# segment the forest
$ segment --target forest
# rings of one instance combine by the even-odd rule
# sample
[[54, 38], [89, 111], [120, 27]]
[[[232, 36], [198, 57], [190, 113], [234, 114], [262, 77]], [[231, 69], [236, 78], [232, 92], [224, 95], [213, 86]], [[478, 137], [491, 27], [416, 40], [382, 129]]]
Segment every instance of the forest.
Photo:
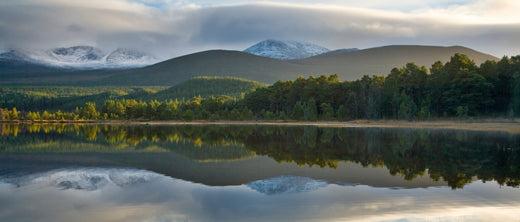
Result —
[[[319, 120], [388, 119], [410, 120], [439, 118], [500, 117], [514, 118], [520, 116], [520, 56], [504, 57], [499, 61], [487, 61], [479, 66], [464, 54], [455, 54], [447, 63], [435, 62], [428, 70], [425, 66], [420, 67], [413, 63], [408, 63], [404, 67], [392, 69], [387, 76], [367, 75], [356, 81], [340, 81], [338, 75], [303, 78], [285, 81], [281, 80], [267, 87], [257, 84], [252, 84], [248, 87], [239, 87], [238, 91], [251, 89], [246, 93], [240, 93], [219, 95], [215, 94], [231, 86], [215, 82], [211, 87], [207, 85], [203, 88], [218, 89], [204, 95], [207, 97], [195, 96], [190, 99], [170, 97], [162, 95], [159, 101], [149, 93], [144, 97], [133, 98], [131, 94], [99, 101], [89, 101], [84, 104], [65, 111], [48, 109], [42, 106], [32, 109], [26, 107], [19, 111], [15, 103], [0, 110], [0, 119], [5, 120], [107, 120], [111, 119], [126, 120], [292, 120], [314, 121]], [[170, 91], [183, 92], [194, 86], [179, 89], [169, 89]]]

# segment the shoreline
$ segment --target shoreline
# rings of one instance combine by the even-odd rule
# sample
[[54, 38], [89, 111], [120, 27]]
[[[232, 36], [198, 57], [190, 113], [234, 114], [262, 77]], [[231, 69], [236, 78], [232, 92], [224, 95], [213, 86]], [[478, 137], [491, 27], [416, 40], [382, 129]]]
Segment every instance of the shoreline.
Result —
[[188, 121], [179, 121], [175, 120], [159, 121], [145, 120], [147, 121], [131, 120], [103, 120], [77, 121], [0, 121], [0, 123], [13, 124], [96, 124], [119, 125], [243, 125], [288, 126], [308, 126], [323, 127], [346, 128], [359, 128], [363, 127], [380, 128], [399, 128], [422, 129], [446, 129], [459, 130], [482, 131], [492, 131], [507, 132], [513, 134], [520, 134], [520, 120], [502, 119], [485, 119], [463, 120], [428, 120], [418, 121], [396, 120], [363, 120], [341, 121], [298, 121], [290, 120], [254, 121], [256, 120], [240, 121], [223, 120], [213, 121], [202, 120]]

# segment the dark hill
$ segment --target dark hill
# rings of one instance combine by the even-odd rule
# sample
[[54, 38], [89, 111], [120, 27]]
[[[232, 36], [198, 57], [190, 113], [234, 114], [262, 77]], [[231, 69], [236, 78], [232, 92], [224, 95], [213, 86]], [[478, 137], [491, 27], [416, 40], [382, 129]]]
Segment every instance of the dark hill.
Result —
[[279, 60], [262, 57], [238, 51], [212, 50], [192, 54], [171, 59], [157, 64], [142, 68], [124, 71], [101, 81], [98, 83], [113, 84], [124, 84], [133, 85], [137, 83], [144, 85], [174, 85], [197, 76], [230, 76], [268, 83], [281, 79], [292, 78], [296, 77], [305, 70], [306, 65], [294, 64]]
[[339, 74], [341, 80], [355, 80], [366, 74], [387, 75], [393, 67], [402, 67], [409, 62], [414, 62], [419, 65], [429, 67], [436, 61], [447, 61], [456, 53], [466, 54], [478, 64], [488, 60], [498, 60], [498, 58], [467, 48], [458, 46], [450, 47], [426, 46], [387, 46], [348, 52], [330, 53], [316, 56], [305, 59], [284, 61], [262, 57], [238, 51], [214, 50], [201, 52], [175, 58], [166, 61], [142, 68], [123, 70], [109, 70], [76, 72], [48, 75], [29, 75], [25, 78], [6, 75], [1, 76], [0, 83], [65, 83], [103, 85], [128, 85], [141, 86], [152, 85], [171, 86], [190, 79], [196, 76], [229, 76], [247, 79], [265, 83], [273, 83], [280, 79], [287, 80], [294, 79], [299, 76]]
[[236, 51], [213, 50], [188, 55], [176, 58], [147, 67], [126, 71], [102, 80], [103, 83], [130, 84], [140, 83], [144, 85], [172, 85], [186, 80], [196, 76], [232, 76], [267, 83], [273, 83], [281, 79], [287, 80], [294, 79], [301, 75], [306, 76], [312, 75], [316, 76], [321, 75], [339, 74], [342, 80], [355, 80], [366, 74], [387, 75], [393, 67], [402, 67], [409, 62], [414, 62], [419, 65], [429, 67], [436, 61], [447, 61], [456, 53], [466, 54], [478, 64], [488, 60], [497, 60], [498, 58], [463, 47], [458, 46], [450, 47], [424, 46], [386, 46], [383, 47], [354, 51], [320, 55], [305, 59], [284, 61], [267, 58]]
[[[0, 55], [0, 74], [1, 78], [5, 75], [19, 74], [32, 73], [42, 73], [59, 72], [68, 71], [63, 68], [52, 67], [40, 64], [25, 61], [21, 59], [15, 58], [2, 58]], [[3, 53], [6, 54], [8, 53]]]
[[473, 50], [465, 47], [457, 46], [448, 47], [428, 46], [385, 46], [383, 47], [373, 48], [362, 50], [332, 54], [325, 54], [298, 61], [300, 63], [316, 67], [320, 67], [316, 71], [328, 73], [337, 73], [345, 79], [358, 79], [364, 74], [372, 74], [385, 75], [389, 73], [392, 68], [404, 66], [407, 62], [413, 62], [420, 66], [426, 66], [428, 69], [434, 62], [438, 61], [447, 62], [456, 53], [466, 54], [469, 58], [474, 60], [478, 65], [488, 60], [499, 60], [496, 57]]

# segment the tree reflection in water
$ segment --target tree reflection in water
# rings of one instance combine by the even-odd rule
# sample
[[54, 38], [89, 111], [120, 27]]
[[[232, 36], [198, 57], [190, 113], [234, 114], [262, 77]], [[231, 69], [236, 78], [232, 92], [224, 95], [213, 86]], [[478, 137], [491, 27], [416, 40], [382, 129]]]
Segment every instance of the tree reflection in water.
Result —
[[188, 125], [106, 125], [84, 124], [33, 124], [29, 125], [0, 125], [0, 153], [19, 153], [104, 152], [174, 152], [198, 161], [230, 161], [244, 159], [260, 155], [265, 155], [279, 162], [293, 162], [302, 165], [336, 168], [340, 161], [359, 163], [364, 166], [385, 166], [391, 175], [401, 175], [408, 181], [427, 173], [433, 180], [444, 180], [453, 188], [461, 188], [475, 177], [483, 181], [495, 180], [501, 185], [518, 187], [520, 183], [520, 135], [496, 132], [485, 132], [454, 130], [365, 128], [341, 128], [306, 126], [298, 127], [272, 126]]

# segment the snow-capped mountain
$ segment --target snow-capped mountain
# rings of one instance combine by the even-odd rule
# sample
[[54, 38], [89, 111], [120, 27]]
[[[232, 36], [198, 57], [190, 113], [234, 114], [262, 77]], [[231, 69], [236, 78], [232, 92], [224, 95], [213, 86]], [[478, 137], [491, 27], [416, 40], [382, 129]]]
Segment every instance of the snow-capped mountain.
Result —
[[102, 50], [91, 46], [72, 46], [74, 47], [57, 48], [46, 50], [13, 50], [0, 54], [0, 59], [13, 61], [16, 62], [23, 62], [62, 68], [90, 69], [109, 68], [126, 68], [139, 67], [153, 64], [159, 61], [158, 59], [143, 52], [133, 49], [126, 49], [120, 48], [110, 53], [106, 53]]
[[283, 60], [301, 59], [325, 53], [330, 51], [329, 49], [313, 44], [294, 41], [283, 41], [270, 39], [258, 43], [248, 48], [243, 51], [255, 55], [266, 57]]
[[308, 192], [316, 190], [320, 188], [328, 186], [330, 184], [335, 184], [343, 186], [353, 186], [356, 184], [340, 183], [336, 183], [325, 181], [312, 179], [307, 177], [295, 176], [286, 175], [278, 177], [255, 181], [244, 185], [252, 189], [264, 194], [270, 195], [281, 194], [297, 193], [304, 192]]
[[100, 49], [95, 48], [91, 46], [73, 46], [75, 47], [61, 48], [55, 48], [46, 52], [51, 56], [49, 58], [59, 62], [75, 64], [87, 63], [92, 62], [96, 62], [102, 60], [105, 55]]
[[23, 62], [32, 61], [32, 59], [22, 52], [17, 50], [10, 50], [10, 51], [2, 53], [0, 53], [0, 59], [5, 60], [19, 61]]
[[143, 66], [152, 64], [157, 62], [157, 58], [140, 51], [133, 49], [129, 49], [119, 48], [109, 54], [106, 58], [106, 62], [108, 65], [123, 66], [127, 67], [138, 66]]

